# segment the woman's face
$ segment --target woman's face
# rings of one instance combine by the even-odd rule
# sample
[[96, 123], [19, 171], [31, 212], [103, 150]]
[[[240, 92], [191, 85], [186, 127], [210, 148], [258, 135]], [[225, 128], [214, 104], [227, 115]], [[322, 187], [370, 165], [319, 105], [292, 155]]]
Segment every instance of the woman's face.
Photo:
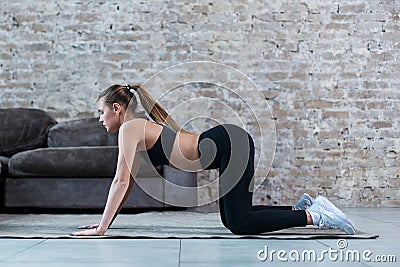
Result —
[[98, 110], [100, 114], [100, 116], [99, 120], [103, 125], [106, 128], [107, 132], [113, 132], [117, 131], [120, 127], [121, 126], [120, 117], [120, 107], [116, 106], [113, 108], [106, 104], [104, 100], [104, 98], [100, 98], [97, 104], [98, 104]]

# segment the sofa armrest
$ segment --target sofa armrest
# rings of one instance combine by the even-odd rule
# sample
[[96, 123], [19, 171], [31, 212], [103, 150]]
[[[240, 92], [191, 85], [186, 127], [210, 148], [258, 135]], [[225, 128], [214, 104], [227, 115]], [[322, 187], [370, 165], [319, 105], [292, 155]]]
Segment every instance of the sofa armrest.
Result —
[[0, 156], [0, 176], [7, 176], [8, 174], [8, 165], [9, 159], [8, 157]]
[[4, 200], [5, 192], [4, 188], [5, 180], [8, 174], [8, 164], [9, 158], [1, 156], [0, 157], [0, 209], [1, 211], [4, 207]]
[[165, 165], [163, 168], [163, 177], [165, 178], [164, 193], [164, 201], [166, 206], [189, 207], [196, 207], [198, 202], [197, 197], [197, 173], [175, 169], [171, 167]]

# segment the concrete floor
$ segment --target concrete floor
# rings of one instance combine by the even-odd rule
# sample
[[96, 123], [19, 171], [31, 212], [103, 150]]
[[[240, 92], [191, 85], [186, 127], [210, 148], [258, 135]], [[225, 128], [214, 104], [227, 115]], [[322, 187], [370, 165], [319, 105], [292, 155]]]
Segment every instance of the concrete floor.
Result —
[[[365, 240], [348, 239], [340, 241], [340, 245], [347, 241], [347, 248], [338, 249], [338, 240], [330, 239], [308, 240], [227, 239], [0, 239], [0, 266], [39, 266], [43, 267], [66, 266], [173, 266], [306, 266], [400, 266], [400, 208], [348, 208], [343, 210], [351, 217], [358, 229], [370, 233], [376, 233], [380, 235], [379, 239]], [[283, 250], [286, 254], [282, 252], [280, 260], [276, 252], [272, 258], [268, 257], [265, 261], [258, 259], [266, 256], [263, 252], [259, 254], [259, 250], [264, 250], [267, 246], [269, 257], [272, 250], [278, 251]], [[304, 261], [298, 262], [292, 260], [297, 254], [306, 256]], [[378, 256], [391, 262], [385, 263], [374, 261]], [[317, 258], [315, 262], [310, 251], [314, 251]], [[357, 254], [361, 255], [359, 261], [353, 261]], [[307, 258], [311, 254], [311, 259]]]

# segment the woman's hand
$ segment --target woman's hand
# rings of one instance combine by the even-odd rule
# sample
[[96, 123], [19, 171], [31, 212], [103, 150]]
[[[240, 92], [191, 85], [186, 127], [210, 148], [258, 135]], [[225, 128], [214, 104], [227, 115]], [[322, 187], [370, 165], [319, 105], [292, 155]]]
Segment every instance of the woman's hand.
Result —
[[98, 227], [82, 231], [70, 233], [70, 235], [75, 236], [100, 236], [104, 235], [104, 232], [98, 231]]
[[76, 228], [78, 229], [93, 229], [98, 227], [100, 225], [98, 224], [89, 224], [87, 225], [83, 225]]

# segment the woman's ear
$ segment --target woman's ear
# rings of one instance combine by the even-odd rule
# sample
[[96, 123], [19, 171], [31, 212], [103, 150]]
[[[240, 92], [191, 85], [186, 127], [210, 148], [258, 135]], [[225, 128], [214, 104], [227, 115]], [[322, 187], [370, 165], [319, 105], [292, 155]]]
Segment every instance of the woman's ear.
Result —
[[114, 112], [118, 114], [118, 116], [121, 112], [121, 105], [118, 103], [113, 103], [113, 108]]

